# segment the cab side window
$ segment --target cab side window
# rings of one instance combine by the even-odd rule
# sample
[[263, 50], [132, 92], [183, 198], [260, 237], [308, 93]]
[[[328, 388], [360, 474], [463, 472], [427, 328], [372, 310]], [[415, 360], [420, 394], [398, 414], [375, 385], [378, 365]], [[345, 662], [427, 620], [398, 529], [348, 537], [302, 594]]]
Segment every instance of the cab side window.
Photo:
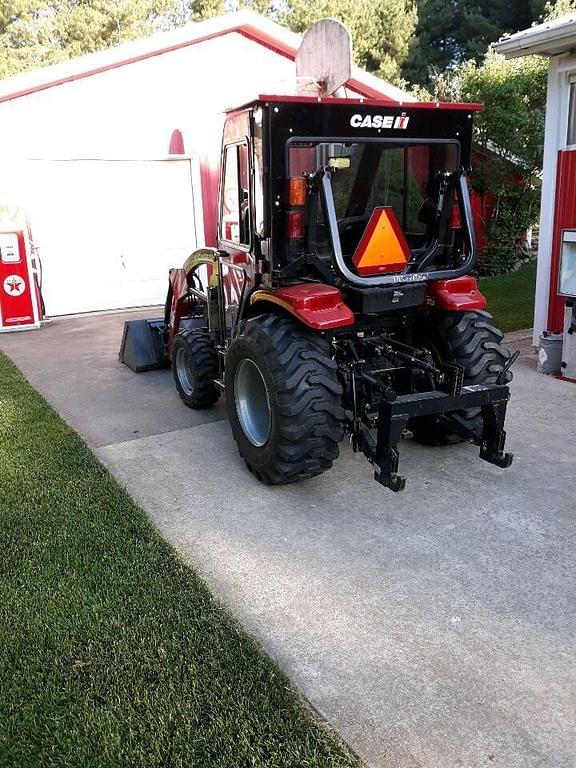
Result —
[[236, 245], [249, 246], [250, 242], [249, 163], [248, 148], [247, 144], [236, 144], [226, 147], [224, 155], [224, 167], [221, 222], [221, 238]]

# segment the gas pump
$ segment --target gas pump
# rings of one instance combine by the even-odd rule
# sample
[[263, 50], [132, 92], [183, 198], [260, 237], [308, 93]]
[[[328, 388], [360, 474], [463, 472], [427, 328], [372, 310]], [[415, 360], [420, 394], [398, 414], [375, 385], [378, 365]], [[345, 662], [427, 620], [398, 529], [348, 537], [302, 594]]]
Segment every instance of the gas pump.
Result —
[[567, 299], [565, 310], [565, 317], [563, 341], [561, 371], [563, 377], [572, 380], [576, 380], [576, 298]]
[[572, 380], [576, 380], [576, 230], [564, 230], [562, 234], [562, 245], [559, 278], [558, 294], [566, 298], [562, 355], [561, 372], [563, 377]]
[[36, 256], [33, 251], [29, 227], [25, 216], [21, 210], [15, 207], [0, 206], [0, 332], [38, 328], [44, 315], [38, 270], [39, 264]]

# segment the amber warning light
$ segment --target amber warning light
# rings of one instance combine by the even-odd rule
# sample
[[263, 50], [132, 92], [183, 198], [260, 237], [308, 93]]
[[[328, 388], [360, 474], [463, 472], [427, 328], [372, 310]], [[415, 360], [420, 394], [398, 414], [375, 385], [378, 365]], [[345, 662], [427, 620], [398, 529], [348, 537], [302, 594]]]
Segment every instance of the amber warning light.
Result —
[[301, 177], [293, 177], [289, 179], [289, 202], [290, 206], [303, 206], [306, 204], [307, 190], [307, 179], [302, 175]]
[[305, 231], [305, 219], [303, 207], [306, 203], [307, 195], [307, 179], [303, 176], [298, 177], [293, 177], [289, 179], [288, 201], [291, 208], [295, 208], [298, 210], [289, 210], [287, 214], [287, 233], [289, 239], [298, 239], [304, 237]]
[[373, 212], [356, 250], [353, 257], [353, 262], [359, 275], [367, 275], [401, 271], [406, 266], [411, 254], [410, 249], [392, 207], [376, 207]]

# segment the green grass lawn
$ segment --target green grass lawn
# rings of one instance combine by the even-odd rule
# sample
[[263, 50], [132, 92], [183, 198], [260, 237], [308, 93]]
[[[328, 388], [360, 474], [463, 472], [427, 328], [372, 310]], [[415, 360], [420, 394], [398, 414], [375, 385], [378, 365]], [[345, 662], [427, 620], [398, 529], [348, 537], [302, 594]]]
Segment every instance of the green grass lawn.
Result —
[[74, 432], [69, 429], [4, 356], [0, 355], [0, 720], [0, 765], [12, 768], [42, 767], [91, 768], [141, 766], [146, 768], [279, 767], [347, 767], [361, 765], [323, 724], [314, 718], [277, 667], [238, 626], [211, 595], [194, 571], [184, 565], [157, 533], [145, 515], [102, 466]]
[[523, 266], [516, 272], [495, 277], [483, 278], [479, 280], [479, 288], [486, 295], [488, 302], [488, 309], [494, 317], [496, 325], [504, 332], [531, 328], [533, 324], [534, 302], [536, 274], [536, 263], [532, 262]]

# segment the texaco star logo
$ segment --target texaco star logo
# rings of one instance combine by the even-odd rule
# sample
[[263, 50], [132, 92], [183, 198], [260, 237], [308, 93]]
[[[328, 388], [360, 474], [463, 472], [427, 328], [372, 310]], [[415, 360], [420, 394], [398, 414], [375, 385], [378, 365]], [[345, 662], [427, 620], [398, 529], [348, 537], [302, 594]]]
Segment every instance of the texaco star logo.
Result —
[[17, 275], [10, 275], [5, 278], [3, 285], [4, 291], [10, 296], [19, 296], [23, 294], [25, 290], [26, 286], [25, 282], [22, 278]]

